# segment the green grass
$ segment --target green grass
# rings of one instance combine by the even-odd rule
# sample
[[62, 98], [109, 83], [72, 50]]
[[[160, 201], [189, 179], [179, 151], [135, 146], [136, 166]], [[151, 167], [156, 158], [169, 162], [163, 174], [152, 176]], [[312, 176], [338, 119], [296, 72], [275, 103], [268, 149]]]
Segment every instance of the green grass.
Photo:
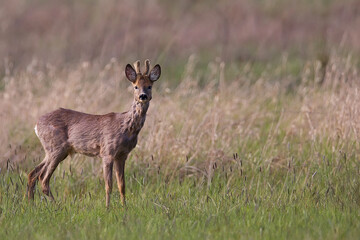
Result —
[[[4, 161], [0, 173], [0, 239], [221, 239], [357, 239], [360, 235], [360, 171], [358, 135], [356, 126], [358, 95], [351, 85], [341, 85], [338, 94], [322, 86], [308, 91], [307, 83], [294, 83], [291, 92], [287, 83], [292, 81], [298, 73], [301, 63], [290, 58], [288, 63], [274, 68], [259, 64], [250, 65], [239, 85], [229, 85], [223, 90], [216, 86], [220, 73], [218, 65], [210, 67], [215, 72], [207, 77], [204, 64], [182, 77], [180, 72], [187, 67], [181, 68], [168, 86], [173, 87], [174, 94], [163, 98], [163, 106], [156, 110], [157, 118], [144, 127], [138, 146], [129, 156], [126, 166], [127, 209], [121, 205], [115, 181], [110, 210], [106, 210], [104, 183], [101, 177], [101, 162], [82, 158], [67, 159], [57, 168], [50, 186], [57, 202], [50, 202], [44, 197], [38, 185], [34, 203], [26, 199], [26, 184], [27, 174], [42, 158], [40, 143], [28, 123], [21, 119], [17, 120], [17, 113], [27, 113], [21, 110], [12, 112], [12, 121], [8, 121], [8, 137], [15, 143], [4, 150], [3, 159], [9, 159], [8, 164]], [[285, 76], [279, 91], [273, 91], [272, 87], [281, 76]], [[234, 64], [224, 74], [231, 75], [240, 74]], [[213, 79], [212, 85], [201, 86], [201, 77]], [[187, 79], [184, 86], [175, 87], [178, 79]], [[86, 96], [86, 89], [81, 89], [80, 95]], [[195, 87], [187, 87], [188, 82], [195, 83]], [[267, 76], [261, 83], [258, 76]], [[190, 63], [188, 67], [195, 67], [196, 63]], [[328, 99], [337, 103], [331, 106]], [[156, 145], [144, 144], [155, 141]], [[109, 102], [113, 100], [110, 93]], [[308, 101], [301, 100], [306, 96]], [[306, 110], [308, 105], [312, 110]]]
[[331, 151], [326, 142], [319, 141], [303, 145], [302, 155], [297, 149], [287, 146], [289, 157], [284, 163], [270, 164], [263, 160], [261, 151], [240, 154], [231, 165], [221, 166], [213, 166], [213, 174], [183, 175], [178, 174], [171, 178], [165, 176], [161, 170], [157, 173], [151, 167], [145, 168], [132, 164], [130, 159], [126, 169], [127, 191], [127, 210], [121, 206], [119, 194], [115, 183], [110, 209], [106, 211], [104, 184], [100, 177], [91, 176], [85, 172], [81, 174], [60, 168], [56, 172], [51, 184], [57, 203], [49, 202], [37, 191], [34, 203], [29, 203], [25, 196], [26, 188], [26, 175], [2, 168], [0, 182], [0, 239], [17, 239], [21, 238], [36, 239], [148, 239], [240, 239], [357, 239], [360, 234], [360, 219], [359, 210], [360, 198], [359, 163], [352, 145], [343, 146], [343, 151]]

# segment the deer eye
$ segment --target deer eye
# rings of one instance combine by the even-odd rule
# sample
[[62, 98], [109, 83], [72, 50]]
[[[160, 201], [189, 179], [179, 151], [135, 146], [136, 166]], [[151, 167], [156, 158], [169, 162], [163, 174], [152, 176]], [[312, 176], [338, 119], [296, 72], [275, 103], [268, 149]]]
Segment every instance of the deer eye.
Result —
[[152, 86], [149, 86], [148, 88], [149, 90], [152, 89]]
[[138, 87], [136, 86], [133, 88], [138, 89]]

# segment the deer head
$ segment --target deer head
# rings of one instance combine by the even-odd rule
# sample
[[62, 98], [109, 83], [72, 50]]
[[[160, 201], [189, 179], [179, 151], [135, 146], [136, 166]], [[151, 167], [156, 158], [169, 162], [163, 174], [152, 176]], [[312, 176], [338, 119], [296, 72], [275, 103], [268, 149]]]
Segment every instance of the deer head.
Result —
[[152, 86], [154, 82], [158, 80], [161, 74], [161, 69], [159, 64], [155, 65], [150, 71], [150, 61], [145, 59], [145, 72], [141, 74], [140, 67], [140, 61], [136, 61], [134, 64], [134, 68], [129, 64], [127, 64], [125, 70], [125, 74], [127, 78], [132, 84], [134, 88], [134, 98], [137, 102], [144, 103], [149, 102], [152, 98]]

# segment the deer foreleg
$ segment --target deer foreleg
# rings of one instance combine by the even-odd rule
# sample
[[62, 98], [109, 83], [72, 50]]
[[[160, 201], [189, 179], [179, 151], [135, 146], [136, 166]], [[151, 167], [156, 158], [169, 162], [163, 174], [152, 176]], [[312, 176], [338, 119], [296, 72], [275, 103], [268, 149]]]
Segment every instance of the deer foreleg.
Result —
[[121, 199], [123, 206], [126, 206], [125, 191], [125, 174], [124, 176], [125, 165], [126, 155], [125, 157], [115, 160], [115, 167], [117, 182], [119, 190], [121, 197]]
[[107, 157], [108, 158], [103, 158], [103, 169], [105, 185], [106, 197], [106, 208], [109, 208], [110, 202], [110, 195], [112, 191], [112, 175], [113, 161], [114, 163], [113, 158]]

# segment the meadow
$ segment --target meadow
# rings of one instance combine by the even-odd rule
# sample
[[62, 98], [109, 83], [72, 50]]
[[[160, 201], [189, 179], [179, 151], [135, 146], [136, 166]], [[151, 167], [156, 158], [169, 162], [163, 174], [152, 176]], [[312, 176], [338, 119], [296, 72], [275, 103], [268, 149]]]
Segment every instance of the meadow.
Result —
[[[213, 2], [209, 5], [187, 1], [172, 6], [162, 1], [152, 1], [144, 7], [143, 19], [135, 14], [137, 8], [130, 3], [109, 1], [100, 6], [99, 1], [91, 1], [98, 7], [93, 7], [87, 2], [36, 1], [34, 6], [23, 0], [3, 4], [7, 11], [1, 11], [0, 56], [4, 59], [0, 69], [0, 239], [205, 239], [357, 239], [360, 235], [360, 167], [359, 154], [360, 122], [359, 43], [356, 30], [341, 34], [341, 29], [351, 29], [356, 23], [356, 1], [347, 0], [342, 5], [335, 1], [326, 1], [322, 4], [303, 2], [293, 5], [283, 1], [227, 1], [224, 5]], [[137, 146], [128, 157], [125, 170], [127, 207], [121, 205], [119, 193], [114, 183], [110, 209], [105, 209], [105, 191], [100, 159], [76, 155], [63, 161], [56, 170], [50, 184], [56, 203], [48, 200], [37, 185], [34, 202], [29, 202], [26, 195], [28, 172], [44, 158], [44, 152], [33, 130], [38, 117], [59, 107], [69, 108], [94, 114], [127, 111], [132, 102], [132, 88], [124, 75], [124, 65], [146, 58], [162, 66], [162, 77], [154, 84], [152, 101]], [[214, 18], [213, 12], [219, 17], [214, 36], [203, 31]], [[163, 36], [158, 35], [164, 27], [172, 29]], [[125, 19], [128, 27], [116, 24]], [[146, 38], [140, 32], [150, 28]], [[321, 29], [329, 27], [325, 36]], [[57, 21], [49, 19], [55, 13]], [[178, 24], [184, 16], [188, 20]], [[244, 11], [239, 16], [236, 9]], [[244, 27], [238, 29], [240, 21]]]
[[[359, 206], [360, 200], [359, 183], [360, 165], [358, 160], [359, 102], [357, 71], [349, 59], [334, 58], [322, 86], [315, 81], [319, 74], [316, 62], [307, 64], [297, 85], [292, 85], [292, 75], [287, 72], [289, 62], [285, 61], [275, 69], [270, 68], [259, 75], [253, 72], [252, 66], [246, 66], [234, 73], [221, 62], [211, 62], [205, 70], [198, 67], [194, 55], [186, 65], [180, 84], [172, 89], [166, 87], [166, 80], [155, 90], [147, 120], [140, 136], [138, 145], [127, 160], [126, 173], [128, 204], [126, 209], [121, 205], [117, 188], [113, 194], [110, 210], [105, 209], [105, 194], [101, 171], [101, 160], [77, 155], [64, 161], [55, 172], [51, 184], [57, 203], [50, 202], [37, 190], [34, 203], [28, 202], [26, 195], [27, 172], [44, 156], [40, 144], [32, 130], [31, 111], [21, 115], [38, 101], [37, 111], [34, 118], [44, 110], [38, 99], [51, 99], [47, 108], [60, 104], [81, 110], [85, 107], [95, 113], [99, 111], [125, 110], [131, 103], [131, 90], [126, 91], [128, 83], [124, 78], [118, 79], [124, 65], [114, 60], [99, 72], [84, 71], [82, 66], [66, 73], [66, 83], [54, 81], [46, 91], [42, 88], [51, 77], [46, 73], [33, 75], [29, 72], [18, 77], [30, 76], [26, 85], [11, 78], [3, 94], [21, 94], [16, 103], [17, 108], [9, 108], [8, 116], [17, 116], [17, 121], [23, 120], [21, 127], [10, 118], [5, 122], [11, 131], [8, 136], [22, 143], [17, 146], [5, 145], [3, 150], [8, 155], [8, 159], [1, 169], [0, 193], [1, 223], [1, 239], [25, 237], [34, 239], [55, 238], [59, 239], [98, 238], [114, 239], [123, 237], [138, 238], [245, 238], [286, 239], [290, 238], [331, 239], [358, 238], [360, 226]], [[64, 96], [78, 96], [67, 103]], [[91, 74], [101, 76], [96, 80], [91, 80]], [[212, 79], [206, 83], [201, 82], [202, 78]], [[282, 82], [275, 81], [281, 75]]]

